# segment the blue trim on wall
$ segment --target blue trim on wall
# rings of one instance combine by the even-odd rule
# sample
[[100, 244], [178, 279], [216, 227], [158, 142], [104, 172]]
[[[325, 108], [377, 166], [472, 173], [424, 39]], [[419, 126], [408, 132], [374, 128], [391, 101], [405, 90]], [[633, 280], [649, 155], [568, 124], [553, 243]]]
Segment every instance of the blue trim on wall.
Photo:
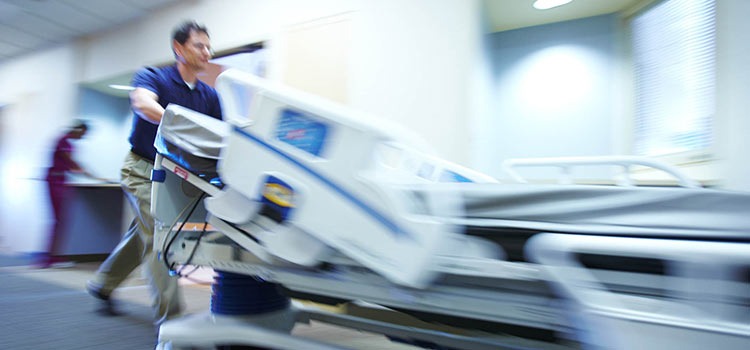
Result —
[[330, 179], [310, 168], [306, 166], [301, 162], [278, 148], [266, 142], [260, 138], [234, 125], [234, 130], [245, 137], [269, 150], [285, 159], [321, 182], [326, 186], [384, 226], [393, 233], [397, 237], [414, 239], [414, 237], [394, 222], [389, 219], [383, 214], [374, 208], [368, 205], [351, 193], [335, 183]]

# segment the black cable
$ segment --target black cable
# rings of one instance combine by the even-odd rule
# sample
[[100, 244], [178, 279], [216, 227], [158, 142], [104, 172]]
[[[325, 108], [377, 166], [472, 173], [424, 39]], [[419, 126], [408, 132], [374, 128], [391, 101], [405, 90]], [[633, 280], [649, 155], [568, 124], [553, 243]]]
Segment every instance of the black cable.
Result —
[[192, 273], [197, 270], [197, 267], [193, 269], [190, 273], [183, 275], [181, 273], [185, 266], [190, 264], [199, 245], [203, 236], [205, 235], [208, 222], [204, 221], [202, 229], [187, 260], [176, 272], [180, 277], [188, 277], [189, 274]]
[[[170, 274], [174, 272], [172, 268], [173, 263], [170, 263], [168, 259], [168, 252], [179, 234], [182, 230], [187, 222], [190, 218], [200, 202], [200, 201], [205, 195], [205, 193], [201, 193], [199, 197], [195, 201], [193, 206], [187, 215], [178, 228], [169, 240], [167, 244], [162, 246], [163, 260]], [[171, 231], [172, 226], [169, 230]]]
[[194, 267], [192, 271], [181, 277], [200, 285], [204, 285], [209, 286], [214, 284], [214, 280], [207, 281], [196, 279], [192, 277], [189, 275], [196, 271], [201, 267], [197, 267]]

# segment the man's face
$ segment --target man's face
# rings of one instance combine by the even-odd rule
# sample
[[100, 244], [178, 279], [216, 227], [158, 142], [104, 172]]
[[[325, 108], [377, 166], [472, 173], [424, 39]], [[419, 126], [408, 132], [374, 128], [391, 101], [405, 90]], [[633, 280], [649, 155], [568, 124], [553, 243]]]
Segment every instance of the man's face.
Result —
[[206, 34], [201, 32], [191, 31], [189, 38], [184, 44], [174, 43], [176, 51], [178, 55], [178, 60], [180, 60], [188, 67], [196, 71], [204, 71], [208, 66], [208, 62], [212, 55], [209, 36]]

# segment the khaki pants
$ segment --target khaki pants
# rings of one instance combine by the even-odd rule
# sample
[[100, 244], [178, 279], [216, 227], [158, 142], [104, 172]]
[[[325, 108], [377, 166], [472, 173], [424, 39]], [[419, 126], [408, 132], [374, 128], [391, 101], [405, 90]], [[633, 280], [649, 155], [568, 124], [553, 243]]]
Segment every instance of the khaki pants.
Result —
[[120, 242], [101, 265], [91, 283], [100, 288], [101, 293], [109, 296], [139, 265], [150, 286], [153, 306], [156, 313], [155, 318], [157, 324], [176, 316], [182, 311], [182, 297], [177, 283], [178, 277], [169, 275], [167, 267], [153, 252], [154, 220], [150, 213], [151, 197], [151, 185], [150, 176], [154, 163], [129, 151], [121, 171], [121, 183], [127, 199], [134, 210], [135, 216], [132, 223]]

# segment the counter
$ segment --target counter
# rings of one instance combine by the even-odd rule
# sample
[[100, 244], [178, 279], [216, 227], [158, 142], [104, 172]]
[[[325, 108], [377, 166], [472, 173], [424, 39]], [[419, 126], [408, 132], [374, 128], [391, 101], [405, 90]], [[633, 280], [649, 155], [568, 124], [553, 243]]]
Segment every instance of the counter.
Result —
[[108, 183], [74, 182], [69, 184], [71, 189], [68, 217], [64, 224], [66, 235], [62, 254], [67, 256], [104, 255], [109, 254], [119, 242], [132, 217], [131, 211], [125, 203], [125, 198], [119, 183]]

